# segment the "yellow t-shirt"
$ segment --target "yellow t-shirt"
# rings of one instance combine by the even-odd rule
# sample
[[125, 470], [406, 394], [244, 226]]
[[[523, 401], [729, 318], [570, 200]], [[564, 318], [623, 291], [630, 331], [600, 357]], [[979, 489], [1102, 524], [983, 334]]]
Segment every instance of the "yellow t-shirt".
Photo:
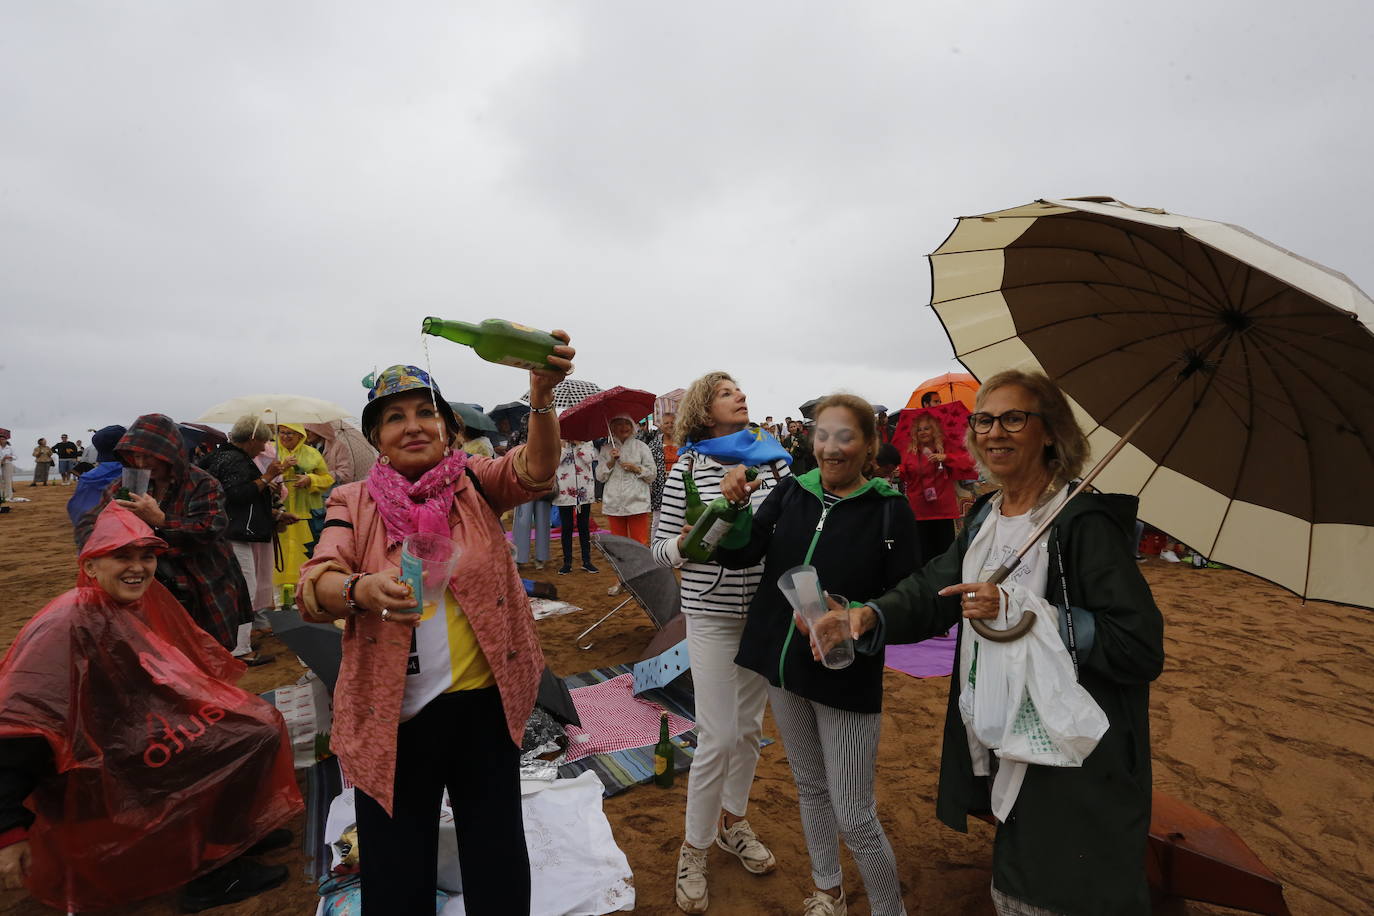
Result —
[[422, 619], [413, 631], [401, 715], [403, 721], [413, 717], [433, 698], [443, 693], [489, 687], [495, 684], [495, 678], [477, 640], [469, 620], [450, 589], [445, 589], [432, 607], [428, 601], [421, 609]]

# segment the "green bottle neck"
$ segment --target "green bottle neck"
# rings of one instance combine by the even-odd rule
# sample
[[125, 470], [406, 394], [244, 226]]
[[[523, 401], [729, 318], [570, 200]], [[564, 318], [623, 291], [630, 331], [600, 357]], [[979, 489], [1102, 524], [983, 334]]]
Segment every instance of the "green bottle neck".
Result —
[[481, 332], [478, 326], [466, 322], [445, 320], [428, 316], [422, 322], [422, 333], [438, 336], [457, 343], [471, 346], [475, 345], [481, 336]]

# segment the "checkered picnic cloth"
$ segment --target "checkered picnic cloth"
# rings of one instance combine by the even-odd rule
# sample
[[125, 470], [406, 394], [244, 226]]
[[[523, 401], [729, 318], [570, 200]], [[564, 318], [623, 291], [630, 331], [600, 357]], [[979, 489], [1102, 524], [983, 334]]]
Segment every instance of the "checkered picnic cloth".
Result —
[[[570, 763], [592, 754], [599, 754], [652, 745], [658, 741], [662, 707], [633, 696], [633, 674], [627, 673], [598, 684], [569, 690], [583, 727], [567, 726], [566, 730], [571, 740], [565, 761]], [[669, 735], [676, 736], [692, 729], [695, 723], [669, 711]], [[581, 735], [587, 735], [587, 741], [578, 740]]]

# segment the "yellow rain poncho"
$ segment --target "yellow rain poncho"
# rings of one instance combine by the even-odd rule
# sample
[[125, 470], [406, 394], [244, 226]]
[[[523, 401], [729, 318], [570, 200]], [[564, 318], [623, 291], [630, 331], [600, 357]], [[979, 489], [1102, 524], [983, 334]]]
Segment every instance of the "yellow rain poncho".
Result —
[[[301, 443], [292, 451], [286, 451], [284, 447], [279, 448], [278, 460], [289, 467], [283, 474], [285, 489], [284, 510], [300, 519], [279, 534], [284, 568], [274, 572], [274, 583], [278, 596], [283, 585], [294, 586], [299, 577], [300, 568], [306, 560], [306, 549], [314, 540], [308, 521], [312, 509], [324, 508], [324, 492], [334, 485], [334, 480], [320, 452], [305, 443], [306, 431], [300, 424], [281, 423], [280, 428], [301, 434]], [[302, 477], [309, 480], [309, 486], [297, 486]]]

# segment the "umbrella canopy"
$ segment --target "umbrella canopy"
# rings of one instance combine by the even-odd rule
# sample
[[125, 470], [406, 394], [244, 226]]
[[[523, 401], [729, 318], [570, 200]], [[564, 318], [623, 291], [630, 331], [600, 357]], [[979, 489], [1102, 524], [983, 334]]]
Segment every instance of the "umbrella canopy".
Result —
[[680, 614], [680, 592], [676, 576], [672, 570], [658, 565], [654, 560], [651, 550], [633, 539], [600, 531], [596, 536], [597, 544], [625, 587], [660, 629]]
[[201, 423], [185, 422], [177, 425], [183, 429], [183, 433], [187, 432], [187, 428], [197, 431], [200, 435], [200, 441], [209, 441], [216, 445], [222, 444], [228, 442], [227, 433]]
[[519, 401], [500, 404], [486, 414], [495, 423], [499, 423], [503, 419], [507, 420], [513, 430], [517, 427], [522, 417], [529, 413], [530, 409], [529, 404]]
[[618, 386], [590, 395], [560, 415], [559, 422], [560, 436], [570, 441], [586, 441], [606, 436], [610, 419], [617, 416], [627, 415], [637, 420], [647, 415], [654, 407], [655, 397], [651, 392]]
[[654, 402], [653, 409], [654, 424], [661, 427], [664, 416], [671, 414], [675, 416], [679, 409], [682, 400], [687, 392], [682, 388], [676, 388], [657, 397]]
[[208, 409], [197, 420], [203, 423], [232, 423], [247, 415], [261, 415], [267, 422], [308, 423], [325, 423], [336, 420], [341, 420], [351, 415], [349, 410], [329, 401], [306, 396], [283, 394], [263, 394], [238, 397], [222, 402]]
[[[599, 385], [580, 379], [566, 378], [554, 387], [554, 407], [561, 411], [575, 405], [585, 398], [602, 390]], [[528, 391], [521, 397], [522, 401], [528, 403], [530, 399], [530, 395]]]
[[965, 453], [964, 441], [967, 428], [967, 421], [970, 411], [960, 401], [952, 401], [935, 407], [925, 408], [907, 408], [899, 412], [897, 425], [891, 441], [899, 452], [906, 452], [917, 417], [924, 414], [932, 415], [939, 425], [940, 431], [944, 439], [946, 453]]
[[933, 302], [961, 362], [981, 379], [1007, 367], [1044, 371], [1067, 393], [1097, 457], [1121, 449], [1097, 480], [1101, 489], [1139, 495], [1142, 518], [1218, 561], [1260, 575], [1305, 597], [1374, 606], [1374, 490], [1358, 484], [1374, 473], [1374, 302], [1345, 276], [1286, 251], [1236, 226], [1130, 207], [1109, 198], [1040, 201], [1023, 207], [962, 219], [932, 260]]
[[975, 377], [967, 373], [948, 373], [923, 381], [912, 393], [906, 406], [910, 408], [920, 408], [922, 399], [930, 392], [938, 395], [942, 403], [961, 402], [971, 411], [974, 407], [979, 383]]
[[473, 405], [450, 401], [448, 406], [452, 407], [465, 426], [465, 437], [470, 438], [499, 435], [496, 425], [492, 420]]
[[821, 400], [820, 398], [814, 398], [805, 402], [799, 406], [799, 411], [803, 417], [809, 420], [813, 420], [815, 411]]

